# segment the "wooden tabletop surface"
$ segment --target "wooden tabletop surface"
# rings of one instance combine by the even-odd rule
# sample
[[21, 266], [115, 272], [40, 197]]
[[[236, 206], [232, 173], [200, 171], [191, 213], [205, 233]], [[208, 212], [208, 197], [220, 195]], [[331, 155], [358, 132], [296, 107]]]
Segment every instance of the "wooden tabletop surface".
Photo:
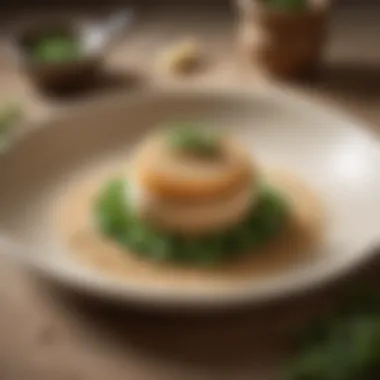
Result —
[[[0, 267], [0, 380], [168, 380], [207, 380], [276, 380], [280, 363], [290, 352], [283, 336], [297, 324], [334, 303], [336, 293], [341, 287], [335, 285], [298, 298], [254, 309], [224, 312], [218, 315], [163, 315], [102, 305], [98, 300], [94, 302], [50, 288], [32, 278], [14, 265], [4, 261]], [[162, 84], [167, 85], [176, 80], [157, 71], [152, 64], [153, 58], [160, 48], [187, 36], [200, 35], [210, 57], [210, 65], [204, 73], [190, 80], [200, 83], [222, 83], [226, 85], [254, 86], [257, 79], [249, 73], [239, 71], [233, 53], [233, 35], [234, 25], [230, 17], [216, 13], [208, 14], [184, 13], [165, 10], [145, 15], [126, 38], [109, 56], [109, 68], [122, 74], [124, 81], [114, 80], [112, 85], [102, 86], [94, 93], [75, 99], [50, 98], [37, 92], [17, 70], [9, 56], [5, 38], [0, 58], [0, 101], [19, 101], [24, 105], [28, 119], [41, 119], [92, 96], [106, 95], [108, 91], [124, 91], [128, 87]], [[345, 11], [336, 13], [332, 20], [330, 42], [321, 76], [314, 84], [294, 84], [299, 90], [345, 109], [366, 121], [369, 129], [380, 135], [380, 50], [376, 48], [379, 42], [380, 28], [376, 12]], [[125, 73], [134, 80], [125, 81]]]

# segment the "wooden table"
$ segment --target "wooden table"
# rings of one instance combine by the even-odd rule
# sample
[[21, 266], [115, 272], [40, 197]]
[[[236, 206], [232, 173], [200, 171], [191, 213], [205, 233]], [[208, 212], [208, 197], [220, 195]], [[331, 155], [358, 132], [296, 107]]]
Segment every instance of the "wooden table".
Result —
[[[17, 267], [4, 261], [0, 268], [1, 287], [0, 292], [0, 380], [7, 380], [162, 380], [170, 379], [177, 380], [229, 380], [276, 379], [277, 366], [289, 353], [289, 347], [285, 343], [284, 332], [288, 332], [300, 322], [334, 304], [335, 294], [341, 287], [335, 285], [279, 304], [202, 316], [148, 314], [131, 308], [122, 310], [51, 289], [36, 281]], [[141, 84], [148, 86], [169, 84], [178, 80], [160, 74], [152, 66], [152, 58], [161, 46], [195, 33], [201, 36], [211, 57], [209, 69], [192, 80], [198, 83], [222, 83], [226, 85], [255, 85], [257, 78], [245, 72], [240, 72], [231, 52], [233, 48], [233, 25], [229, 17], [219, 14], [183, 14], [167, 10], [159, 13], [145, 15], [133, 31], [108, 59], [111, 68], [139, 75]], [[296, 85], [302, 91], [347, 109], [369, 122], [367, 127], [380, 134], [380, 52], [377, 48], [380, 30], [376, 12], [360, 13], [354, 11], [336, 14], [333, 20], [331, 43], [320, 80], [312, 85]], [[37, 93], [14, 68], [3, 48], [0, 63], [0, 100], [22, 99], [29, 119], [42, 119], [73, 104], [73, 100], [47, 98]], [[103, 95], [108, 91], [118, 91], [104, 86], [98, 92]]]

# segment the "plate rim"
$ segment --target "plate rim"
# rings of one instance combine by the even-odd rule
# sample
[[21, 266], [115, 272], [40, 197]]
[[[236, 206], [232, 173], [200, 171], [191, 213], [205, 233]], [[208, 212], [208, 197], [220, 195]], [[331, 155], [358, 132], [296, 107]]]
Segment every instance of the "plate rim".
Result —
[[[17, 249], [10, 249], [10, 255], [17, 259], [21, 264], [52, 281], [89, 294], [124, 302], [130, 302], [142, 306], [172, 308], [210, 309], [261, 303], [299, 294], [321, 287], [348, 274], [378, 253], [376, 247], [378, 242], [374, 242], [372, 247], [370, 243], [367, 249], [336, 266], [331, 266], [329, 270], [316, 272], [313, 277], [297, 276], [291, 281], [270, 287], [256, 291], [247, 285], [245, 292], [240, 288], [236, 291], [224, 295], [201, 297], [197, 294], [188, 295], [155, 291], [151, 291], [155, 286], [149, 287], [138, 285], [133, 286], [116, 279], [112, 280], [99, 274], [94, 274], [86, 278], [80, 277], [72, 271], [48, 261], [45, 263], [35, 259], [28, 260], [25, 256], [16, 254]], [[47, 120], [30, 122], [27, 131], [14, 140], [9, 148], [9, 152], [23, 140], [28, 138], [34, 133], [42, 133], [47, 128], [52, 128], [66, 120], [75, 119], [85, 116], [93, 109], [100, 106], [105, 110], [116, 101], [121, 102], [128, 102], [142, 98], [174, 94], [189, 95], [203, 95], [214, 96], [218, 94], [233, 96], [281, 98], [287, 103], [301, 105], [311, 108], [316, 112], [327, 114], [330, 118], [338, 120], [348, 128], [368, 137], [373, 143], [380, 156], [380, 149], [379, 138], [367, 127], [365, 122], [360, 121], [348, 113], [324, 103], [320, 100], [308, 97], [293, 89], [268, 85], [251, 89], [233, 88], [185, 86], [161, 89], [153, 89], [147, 92], [115, 94], [106, 98], [99, 98], [69, 107], [69, 111], [58, 112]], [[6, 236], [0, 230], [0, 237]]]

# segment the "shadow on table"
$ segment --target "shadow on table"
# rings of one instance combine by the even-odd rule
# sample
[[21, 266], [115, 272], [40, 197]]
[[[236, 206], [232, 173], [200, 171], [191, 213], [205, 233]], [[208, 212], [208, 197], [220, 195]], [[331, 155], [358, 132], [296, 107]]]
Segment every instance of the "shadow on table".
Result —
[[376, 64], [366, 64], [351, 62], [337, 62], [335, 63], [326, 63], [324, 67], [322, 67], [317, 78], [313, 82], [313, 86], [321, 89], [325, 89], [334, 94], [341, 94], [345, 96], [356, 96], [360, 101], [359, 97], [370, 98], [380, 98], [380, 62]]
[[298, 80], [298, 84], [302, 85], [308, 85], [318, 90], [325, 90], [328, 94], [337, 95], [341, 95], [349, 98], [353, 97], [359, 101], [362, 99], [376, 99], [380, 98], [380, 63], [367, 64], [351, 62], [326, 62], [318, 71], [316, 75]]
[[[286, 354], [287, 348], [278, 334], [276, 323], [272, 325], [266, 321], [264, 316], [247, 309], [233, 312], [229, 310], [217, 314], [187, 315], [183, 313], [167, 313], [139, 311], [132, 307], [124, 308], [105, 304], [80, 297], [66, 295], [65, 304], [70, 310], [71, 317], [87, 331], [98, 341], [109, 345], [128, 356], [131, 352], [149, 362], [154, 361], [169, 363], [171, 367], [204, 369], [208, 371], [239, 370], [244, 369], [250, 373], [271, 367], [275, 370], [275, 363], [279, 363]], [[279, 326], [282, 321], [278, 320]]]
[[293, 332], [312, 318], [333, 308], [340, 296], [347, 288], [348, 283], [356, 283], [375, 274], [375, 278], [380, 268], [380, 260], [371, 260], [364, 268], [337, 282], [321, 289], [273, 304], [262, 305], [261, 307], [198, 313], [184, 312], [180, 310], [169, 312], [142, 310], [132, 306], [124, 307], [89, 298], [70, 292], [54, 289], [59, 292], [59, 299], [72, 319], [98, 341], [110, 344], [128, 355], [132, 351], [138, 353], [143, 357], [162, 360], [184, 367], [224, 369], [245, 368], [250, 372], [254, 368], [275, 368], [290, 352], [290, 338]]
[[79, 80], [72, 85], [58, 89], [46, 88], [39, 88], [39, 90], [44, 96], [54, 100], [65, 101], [76, 101], [83, 98], [104, 94], [112, 91], [126, 89], [132, 90], [141, 87], [143, 83], [141, 76], [134, 72], [110, 71], [104, 71], [83, 83], [82, 84]]

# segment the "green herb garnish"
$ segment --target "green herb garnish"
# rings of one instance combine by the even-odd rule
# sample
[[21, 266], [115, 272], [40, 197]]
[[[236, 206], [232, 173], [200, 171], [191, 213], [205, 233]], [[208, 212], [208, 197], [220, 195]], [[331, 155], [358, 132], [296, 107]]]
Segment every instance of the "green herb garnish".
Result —
[[0, 110], [0, 134], [7, 133], [9, 130], [14, 124], [16, 122], [20, 120], [22, 116], [22, 110], [20, 106], [16, 105], [9, 105]]
[[103, 234], [113, 239], [122, 246], [138, 255], [155, 260], [166, 260], [189, 263], [202, 264], [212, 264], [234, 255], [243, 253], [247, 249], [266, 243], [271, 237], [279, 233], [284, 225], [287, 213], [287, 202], [276, 192], [266, 186], [262, 188], [259, 203], [253, 206], [247, 218], [235, 227], [216, 234], [191, 239], [173, 235], [157, 230], [142, 222], [134, 213], [129, 203], [126, 182], [119, 180], [115, 180], [106, 185], [100, 194], [95, 204], [94, 215], [97, 226]]
[[351, 298], [345, 302], [336, 312], [324, 319], [317, 322], [310, 326], [304, 334], [298, 355], [290, 367], [286, 380], [367, 380], [380, 378], [380, 296], [374, 291], [367, 291], [362, 293], [355, 292]]
[[220, 137], [215, 133], [208, 131], [201, 130], [195, 126], [190, 125], [186, 125], [181, 127], [175, 128], [169, 132], [169, 143], [170, 147], [174, 149], [182, 152], [189, 153], [196, 155], [209, 156], [213, 156], [217, 155], [220, 151]]
[[0, 150], [6, 147], [12, 131], [16, 124], [21, 120], [22, 116], [22, 110], [20, 106], [16, 105], [9, 105], [0, 110]]
[[128, 216], [127, 205], [125, 199], [126, 185], [123, 181], [115, 180], [108, 183], [102, 191], [95, 204], [95, 210], [97, 217], [97, 222], [103, 233], [107, 235], [116, 236], [123, 232], [128, 224], [129, 217]]
[[307, 7], [309, 0], [266, 0], [265, 4], [271, 9], [282, 11], [296, 11], [305, 10]]
[[35, 59], [46, 62], [64, 62], [76, 60], [81, 56], [79, 41], [73, 37], [67, 35], [61, 34], [47, 36], [41, 38], [34, 43], [32, 47], [32, 53]]

